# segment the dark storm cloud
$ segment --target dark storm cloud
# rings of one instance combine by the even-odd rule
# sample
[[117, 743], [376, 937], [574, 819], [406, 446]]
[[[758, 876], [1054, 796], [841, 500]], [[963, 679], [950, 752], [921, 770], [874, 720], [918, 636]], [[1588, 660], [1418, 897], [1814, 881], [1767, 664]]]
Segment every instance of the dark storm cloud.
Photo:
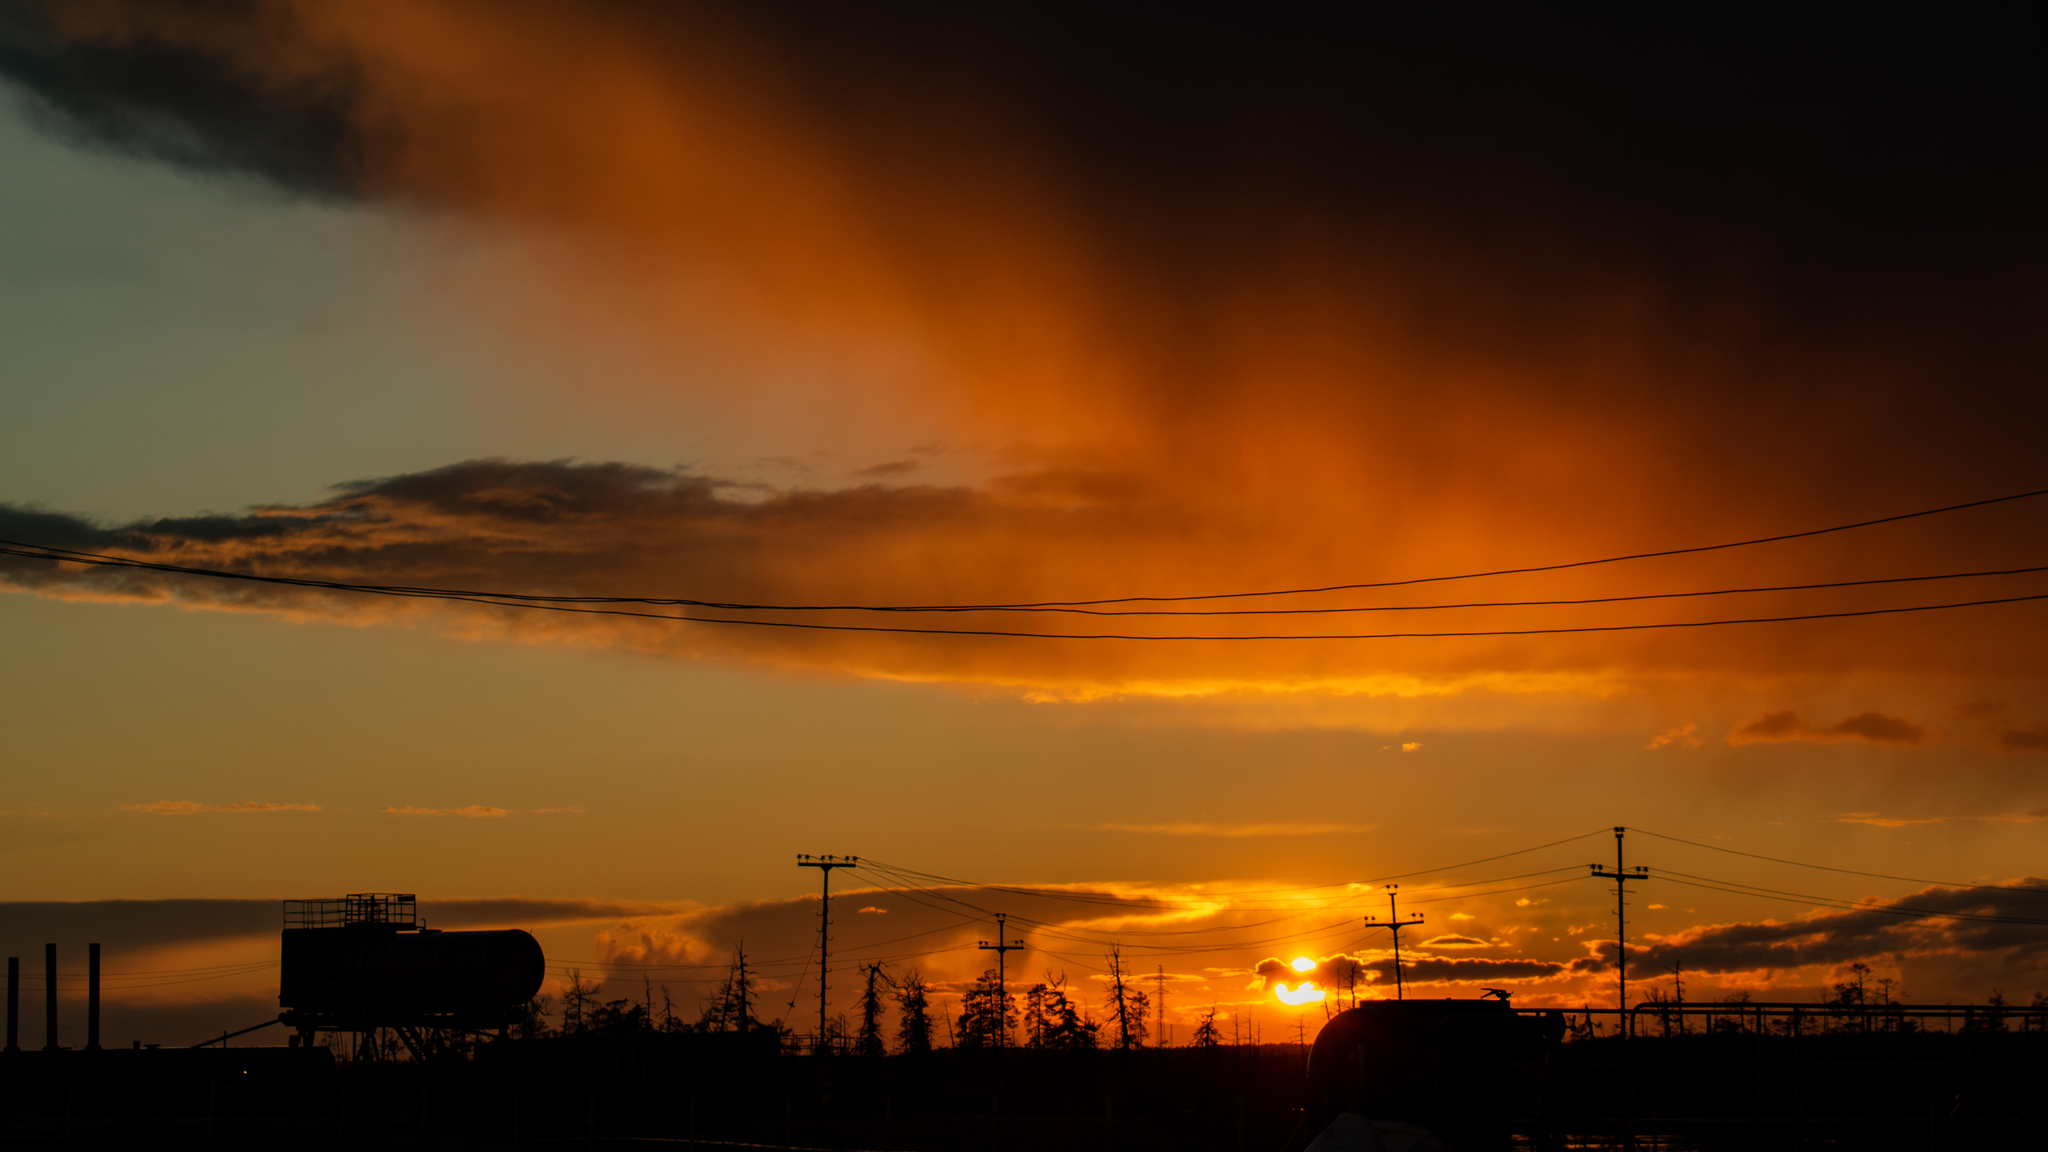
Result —
[[[435, 207], [414, 224], [503, 227], [512, 269], [489, 286], [456, 276], [449, 311], [547, 359], [621, 329], [696, 403], [745, 379], [802, 379], [763, 412], [852, 397], [878, 428], [908, 415], [1023, 472], [972, 491], [918, 486], [779, 493], [626, 466], [472, 464], [369, 483], [313, 506], [100, 529], [44, 520], [11, 537], [316, 578], [541, 592], [903, 604], [1285, 587], [1473, 568], [1821, 523], [2031, 486], [2039, 421], [2044, 188], [2029, 37], [1977, 17], [1797, 21], [1701, 11], [1451, 14], [1437, 9], [696, 4], [372, 0], [348, 5], [14, 1], [4, 67], [90, 138], [307, 188]], [[434, 621], [464, 636], [556, 638], [904, 677], [965, 679], [1086, 693], [1176, 681], [1220, 685], [1343, 679], [1629, 669], [2035, 668], [2024, 624], [1981, 634], [1898, 619], [1882, 645], [1850, 627], [1506, 644], [1114, 649], [707, 628], [442, 606]], [[127, 597], [369, 620], [426, 618], [423, 606], [9, 563], [9, 579], [49, 595]], [[875, 480], [914, 455], [865, 449]], [[2028, 536], [2009, 529], [1985, 544], [2019, 552]], [[632, 387], [595, 373], [590, 397]]]
[[1737, 745], [1764, 742], [1794, 742], [1831, 743], [1854, 740], [1872, 743], [1910, 746], [1919, 744], [1927, 734], [1925, 728], [1911, 721], [1874, 712], [1861, 713], [1824, 727], [1813, 726], [1795, 713], [1787, 711], [1769, 714], [1730, 733], [1727, 742]]
[[[1441, 958], [1424, 955], [1404, 958], [1400, 967], [1404, 982], [1465, 983], [1505, 980], [1542, 979], [1580, 970], [1577, 965], [1529, 958]], [[1344, 955], [1321, 958], [1313, 969], [1303, 973], [1277, 957], [1263, 960], [1252, 969], [1269, 991], [1276, 985], [1307, 981], [1327, 992], [1351, 989], [1353, 979], [1358, 983], [1390, 987], [1396, 982], [1392, 957], [1368, 961]]]
[[2020, 753], [2048, 751], [2048, 724], [2026, 724], [2013, 717], [2009, 706], [2002, 702], [1975, 702], [1956, 709], [1959, 717], [1978, 729], [1980, 734], [1988, 739], [1992, 747], [2004, 752]]
[[2048, 751], [2048, 725], [2035, 725], [2030, 727], [2006, 729], [1997, 734], [1998, 743], [2001, 750], [2012, 752], [2031, 752]]
[[[2048, 881], [2028, 877], [1997, 888], [1930, 888], [1869, 909], [1824, 914], [1785, 922], [1769, 921], [1709, 926], [1680, 933], [1653, 945], [1642, 954], [1653, 964], [1682, 964], [1686, 970], [1719, 973], [1795, 968], [1819, 964], [1837, 964], [1883, 956], [1937, 952], [1984, 953], [2038, 949], [2048, 941]], [[2007, 919], [1986, 921], [1905, 914], [1908, 910]]]
[[[253, 175], [290, 191], [325, 196], [353, 196], [359, 181], [354, 120], [360, 96], [345, 60], [331, 57], [328, 71], [284, 84], [270, 82], [241, 68], [224, 52], [153, 36], [117, 41], [66, 36], [53, 16], [60, 10], [41, 3], [0, 3], [0, 74], [30, 95], [39, 124], [55, 134], [82, 145], [112, 148], [193, 169]], [[174, 7], [272, 38], [304, 38], [289, 9], [252, 0], [187, 0]]]
[[[734, 485], [681, 472], [625, 464], [480, 460], [382, 479], [337, 485], [337, 496], [310, 507], [253, 509], [242, 516], [163, 517], [108, 529], [74, 517], [0, 503], [0, 538], [83, 551], [113, 551], [167, 564], [261, 558], [272, 572], [308, 562], [339, 579], [350, 573], [372, 583], [417, 583], [428, 574], [478, 585], [504, 582], [520, 557], [531, 568], [520, 581], [584, 581], [592, 564], [626, 573], [649, 554], [678, 555], [715, 569], [731, 564], [776, 563], [764, 552], [786, 552], [790, 563], [808, 564], [813, 551], [841, 533], [864, 534], [902, 525], [961, 524], [990, 517], [993, 502], [961, 489], [871, 487], [833, 492], [789, 491], [750, 501], [731, 498]], [[0, 578], [28, 588], [134, 595], [222, 596], [254, 603], [274, 593], [260, 587], [210, 586], [182, 577], [119, 569], [86, 570], [18, 557], [0, 557]]]
[[[1571, 965], [1556, 962], [1531, 959], [1459, 958], [1424, 958], [1403, 961], [1403, 979], [1407, 981], [1470, 983], [1491, 980], [1539, 979], [1558, 975], [1573, 969]], [[1392, 983], [1394, 974], [1390, 963], [1379, 966], [1381, 983]]]
[[[1323, 6], [1297, 10], [1225, 6], [1117, 11], [911, 5], [875, 20], [864, 10], [757, 9], [756, 20], [855, 139], [883, 144], [907, 119], [928, 121], [937, 136], [962, 106], [1022, 124], [1102, 225], [1140, 244], [1162, 278], [1228, 276], [1237, 258], [1297, 226], [1324, 243], [1369, 216], [1374, 247], [1397, 247], [1414, 230], [1465, 234], [1504, 263], [1553, 276], [1574, 247], [1671, 274], [1759, 276], [1816, 313], [1840, 309], [1855, 297], [1901, 292], [1925, 304], [1954, 289], [2003, 312], [2015, 306], [1982, 280], [2019, 288], [2027, 272], [2004, 245], [2041, 241], [2027, 206], [2040, 192], [2039, 76], [2011, 28], [1980, 18], [1939, 21], [1862, 12], [1852, 21], [1697, 9], [1569, 14], [1550, 8], [1461, 12]], [[1941, 286], [1912, 280], [1939, 268]]]
[[[1161, 280], [1228, 278], [1251, 252], [1295, 234], [1343, 259], [1360, 237], [1339, 238], [1367, 216], [1372, 247], [1399, 248], [1416, 231], [1461, 235], [1501, 263], [1543, 277], [1585, 258], [1641, 264], [1658, 274], [1756, 277], [1816, 315], [1886, 295], [1953, 312], [1962, 299], [2013, 319], [2033, 313], [2043, 167], [2035, 109], [2043, 92], [2021, 15], [1857, 12], [1853, 20], [1715, 9], [1422, 11], [1347, 7], [1153, 7], [613, 3], [599, 6], [448, 7], [481, 22], [545, 12], [611, 27], [684, 69], [689, 46], [711, 29], [774, 58], [828, 136], [853, 152], [917, 164], [998, 132], [1050, 169], [1106, 240], [1128, 249]], [[75, 136], [185, 164], [256, 173], [295, 189], [338, 194], [361, 189], [361, 131], [377, 115], [345, 50], [311, 36], [289, 7], [252, 0], [190, 1], [140, 24], [181, 33], [111, 36], [65, 26], [62, 5], [16, 0], [0, 9], [0, 68]], [[250, 55], [292, 60], [289, 70], [260, 71]]]

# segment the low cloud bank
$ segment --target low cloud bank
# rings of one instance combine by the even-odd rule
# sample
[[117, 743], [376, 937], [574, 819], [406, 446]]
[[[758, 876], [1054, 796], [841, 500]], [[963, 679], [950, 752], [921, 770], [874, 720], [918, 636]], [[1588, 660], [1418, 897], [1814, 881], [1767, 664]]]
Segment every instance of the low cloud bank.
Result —
[[[97, 941], [111, 950], [143, 950], [178, 945], [275, 936], [283, 927], [282, 899], [169, 899], [59, 902], [0, 902], [0, 944], [10, 956], [40, 957], [43, 942], [57, 942], [66, 949]], [[514, 927], [611, 921], [665, 910], [661, 906], [644, 903], [558, 899], [488, 898], [421, 901], [421, 915], [437, 928]]]
[[1824, 727], [1812, 725], [1792, 711], [1771, 713], [1728, 734], [1728, 743], [1736, 745], [1765, 742], [1799, 742], [1825, 744], [1858, 741], [1874, 744], [1910, 747], [1920, 744], [1928, 735], [1925, 728], [1908, 720], [1875, 712], [1865, 712]]

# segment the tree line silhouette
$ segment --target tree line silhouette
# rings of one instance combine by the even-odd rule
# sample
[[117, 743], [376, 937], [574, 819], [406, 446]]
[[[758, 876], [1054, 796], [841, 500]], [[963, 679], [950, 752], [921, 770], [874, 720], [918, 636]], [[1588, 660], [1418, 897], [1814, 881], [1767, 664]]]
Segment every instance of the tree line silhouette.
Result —
[[[1100, 1000], [1092, 1005], [1083, 990], [1070, 984], [1065, 973], [1048, 972], [1019, 992], [1004, 986], [995, 969], [985, 971], [961, 992], [957, 1016], [942, 1013], [935, 1002], [935, 986], [916, 968], [894, 975], [881, 963], [862, 966], [862, 989], [850, 1022], [844, 1014], [828, 1021], [823, 1047], [865, 1056], [916, 1055], [932, 1052], [943, 1027], [951, 1047], [970, 1050], [1009, 1047], [1063, 1051], [1142, 1048], [1152, 1041], [1154, 998], [1137, 986], [1118, 950], [1111, 950]], [[704, 997], [694, 1020], [683, 1018], [667, 985], [644, 978], [641, 997], [599, 998], [599, 984], [572, 970], [560, 997], [559, 1024], [550, 1024], [554, 998], [543, 994], [532, 999], [517, 1033], [523, 1039], [628, 1032], [701, 1033], [773, 1031], [786, 1043], [795, 1044], [798, 1034], [779, 1021], [763, 1020], [759, 1014], [759, 977], [750, 971], [743, 946], [736, 945], [728, 971], [717, 989]], [[1215, 1047], [1222, 1042], [1214, 1006], [1201, 1019], [1192, 1038], [1193, 1047]]]

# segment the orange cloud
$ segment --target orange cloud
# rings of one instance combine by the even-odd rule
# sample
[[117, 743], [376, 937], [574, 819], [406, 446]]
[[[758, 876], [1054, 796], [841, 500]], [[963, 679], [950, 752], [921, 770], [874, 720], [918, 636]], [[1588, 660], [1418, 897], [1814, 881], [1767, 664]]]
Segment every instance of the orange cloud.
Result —
[[1308, 836], [1363, 833], [1372, 831], [1377, 826], [1339, 823], [1279, 822], [1235, 824], [1201, 823], [1134, 824], [1108, 823], [1078, 826], [1095, 830], [1149, 834], [1230, 838], [1282, 836]]
[[468, 805], [459, 807], [440, 809], [409, 806], [395, 807], [387, 806], [380, 810], [386, 813], [415, 816], [458, 816], [472, 818], [494, 818], [508, 816], [509, 810], [493, 806], [479, 805]]
[[[1854, 640], [1868, 622], [1825, 621], [1790, 632], [1669, 633], [1369, 641], [1228, 639], [1330, 629], [1324, 618], [1092, 616], [1067, 613], [907, 614], [835, 609], [764, 613], [716, 608], [725, 602], [813, 605], [1045, 601], [1078, 591], [1119, 593], [1147, 587], [1122, 581], [1186, 566], [1189, 519], [1147, 522], [1143, 503], [1065, 483], [999, 485], [985, 490], [919, 487], [739, 493], [734, 485], [688, 473], [618, 465], [476, 461], [349, 486], [319, 504], [103, 529], [73, 517], [0, 506], [0, 537], [280, 578], [403, 587], [476, 588], [563, 597], [644, 595], [687, 597], [699, 605], [588, 604], [584, 615], [338, 592], [300, 585], [223, 582], [130, 569], [94, 569], [0, 556], [0, 583], [54, 597], [157, 603], [350, 623], [427, 626], [458, 637], [621, 648], [907, 679], [994, 683], [1069, 693], [1124, 691], [1180, 695], [1248, 688], [1420, 697], [1465, 692], [1609, 693], [1683, 675], [1831, 669], [1850, 657], [1867, 662]], [[1739, 729], [1734, 741], [1832, 738], [1914, 743], [1916, 726], [1872, 713], [1817, 730], [1787, 713]], [[1945, 657], [1955, 628], [1906, 622], [1882, 625], [1896, 635], [1890, 652], [1922, 671], [1997, 666], [1998, 641]], [[886, 628], [986, 628], [1141, 635], [1198, 630], [1219, 639], [1194, 641], [1074, 640], [807, 630], [812, 623]], [[1280, 579], [1262, 556], [1237, 571], [1215, 571], [1213, 588]], [[1501, 618], [1489, 609], [1430, 612], [1433, 627], [1484, 626]], [[789, 629], [717, 620], [793, 623]]]
[[[822, 492], [613, 465], [466, 465], [361, 485], [328, 503], [146, 530], [137, 552], [296, 575], [553, 592], [816, 603], [1004, 602], [1315, 586], [1569, 560], [1801, 528], [2012, 487], [2044, 408], [2020, 307], [1969, 308], [1960, 284], [2008, 301], [1991, 275], [1926, 275], [1882, 258], [1909, 214], [1843, 211], [1853, 167], [1829, 163], [1763, 186], [1816, 189], [1816, 220], [1886, 219], [1886, 228], [1829, 247], [1797, 212], [1699, 191], [1697, 169], [1601, 143], [1528, 158], [1507, 114], [1554, 92], [1534, 84], [1423, 129], [1381, 133], [1374, 85], [1470, 55], [1458, 36], [1370, 69], [1341, 51], [1329, 74], [1368, 86], [1353, 103], [1246, 71], [1231, 117], [1202, 111], [1232, 70], [1155, 77], [1063, 55], [1093, 36], [1023, 40], [945, 21], [898, 39], [821, 15], [795, 26], [734, 8], [455, 1], [193, 6], [40, 4], [56, 41], [102, 54], [175, 52], [179, 69], [101, 69], [129, 78], [199, 71], [244, 99], [227, 122], [177, 93], [50, 91], [50, 105], [107, 142], [413, 213], [435, 258], [436, 317], [588, 406], [611, 406], [676, 437], [743, 429], [748, 457], [800, 454], [815, 432], [870, 486]], [[142, 577], [61, 579], [15, 566], [9, 579], [51, 595], [143, 599], [352, 622], [420, 622], [456, 634], [644, 650], [894, 678], [992, 683], [1071, 694], [1305, 686], [1400, 695], [1582, 675], [1630, 689], [1661, 677], [1860, 672], [2040, 676], [2039, 605], [1917, 618], [1586, 636], [1166, 644], [787, 633], [348, 599], [305, 590], [206, 591]], [[1899, 526], [1857, 548], [1792, 548], [1501, 581], [1443, 599], [1548, 599], [1900, 574], [1914, 557], [1944, 555], [1969, 568], [2020, 564], [2042, 514], [2021, 510], [1987, 533], [1982, 519]], [[1586, 607], [1432, 610], [1426, 628], [1382, 627], [1384, 617], [1058, 618], [1056, 627], [1122, 633], [1171, 626], [1228, 632], [1415, 631], [1662, 622], [1894, 606], [1906, 592], [1868, 589]], [[1641, 188], [1593, 211], [1557, 194], [1552, 164], [1612, 154], [1615, 167], [1567, 178], [1570, 188]], [[914, 486], [910, 443], [957, 444], [969, 476]], [[1432, 141], [1483, 149], [1462, 183]], [[1555, 108], [1561, 129], [1604, 124], [1602, 107]], [[1817, 735], [1908, 744], [1898, 733], [1836, 727]], [[1349, 24], [1327, 42], [1375, 48], [1384, 38]], [[1708, 206], [1741, 214], [1668, 235]], [[2037, 750], [2048, 736], [2016, 726], [2002, 744]], [[1441, 598], [1385, 594], [1373, 607], [1404, 610]]]
[[1883, 828], [1898, 828], [1918, 825], [1963, 822], [1998, 823], [2033, 823], [2048, 820], [2048, 808], [2027, 813], [1977, 816], [1895, 817], [1866, 812], [1846, 813], [1836, 818], [1836, 823], [1859, 824]]
[[1491, 942], [1472, 937], [1455, 934], [1435, 937], [1423, 942], [1421, 946], [1425, 948], [1485, 948], [1494, 946]]
[[1694, 748], [1700, 747], [1696, 724], [1687, 724], [1682, 726], [1669, 729], [1652, 738], [1645, 746], [1648, 751], [1670, 746], [1680, 746]]

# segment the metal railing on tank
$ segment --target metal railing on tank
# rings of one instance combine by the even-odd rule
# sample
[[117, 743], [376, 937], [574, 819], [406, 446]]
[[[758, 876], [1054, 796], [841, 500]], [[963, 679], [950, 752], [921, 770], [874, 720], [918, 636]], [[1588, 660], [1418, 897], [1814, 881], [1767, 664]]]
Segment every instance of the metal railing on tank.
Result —
[[285, 928], [335, 928], [359, 924], [389, 925], [402, 929], [417, 929], [419, 925], [416, 896], [412, 894], [380, 893], [356, 893], [334, 898], [288, 900], [284, 902], [284, 924]]

